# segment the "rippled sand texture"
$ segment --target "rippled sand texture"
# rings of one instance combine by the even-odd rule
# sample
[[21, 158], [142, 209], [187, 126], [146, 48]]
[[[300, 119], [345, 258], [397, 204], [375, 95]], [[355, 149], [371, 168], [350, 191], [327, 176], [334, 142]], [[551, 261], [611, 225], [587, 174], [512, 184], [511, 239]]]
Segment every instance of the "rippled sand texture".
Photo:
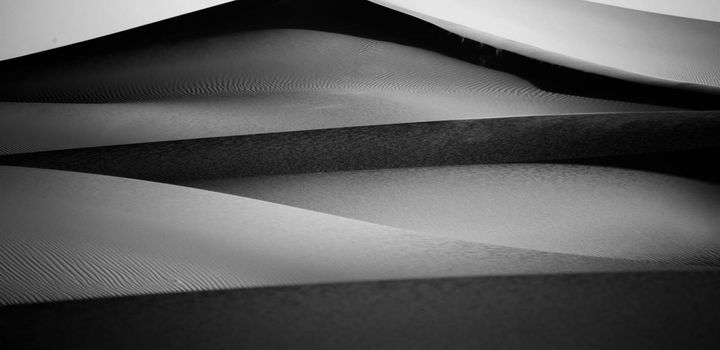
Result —
[[465, 37], [528, 56], [582, 70], [629, 80], [720, 93], [720, 27], [720, 23], [635, 10], [584, 1], [570, 0], [452, 0], [441, 3], [429, 0], [371, 0], [377, 3], [423, 19]]
[[251, 199], [170, 185], [96, 175], [0, 166], [1, 205], [0, 222], [0, 274], [4, 280], [0, 287], [0, 304], [8, 304], [127, 295], [328, 282], [505, 274], [649, 270], [674, 268], [667, 265], [575, 256], [501, 247], [426, 235]]
[[[518, 77], [417, 48], [345, 35], [303, 30], [271, 30], [245, 33], [199, 42], [182, 42], [175, 45], [122, 54], [73, 66], [67, 69], [37, 72], [23, 80], [0, 86], [0, 100], [44, 103], [0, 103], [0, 149], [9, 153], [220, 136], [397, 123], [523, 115], [610, 112], [652, 111], [668, 109], [662, 107], [574, 96], [547, 92]], [[74, 102], [68, 104], [46, 102]]]
[[720, 266], [720, 186], [670, 176], [612, 168], [562, 165], [518, 164], [378, 170], [210, 180], [185, 183], [191, 186], [245, 196], [430, 234], [448, 239], [458, 239], [528, 249], [603, 257]]

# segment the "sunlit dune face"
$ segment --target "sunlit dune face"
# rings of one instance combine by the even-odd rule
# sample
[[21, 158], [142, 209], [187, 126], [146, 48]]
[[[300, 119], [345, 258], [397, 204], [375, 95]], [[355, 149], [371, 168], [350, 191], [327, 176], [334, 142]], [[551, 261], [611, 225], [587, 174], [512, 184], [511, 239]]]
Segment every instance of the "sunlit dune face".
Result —
[[[686, 88], [716, 93], [720, 90], [720, 51], [716, 50], [720, 42], [720, 23], [639, 10], [580, 0], [507, 0], [452, 0], [444, 2], [403, 0], [372, 0], [378, 3], [419, 18], [444, 28], [461, 36], [531, 57], [580, 70], [643, 83]], [[670, 9], [692, 9], [690, 13], [698, 13], [708, 6], [702, 2], [699, 6], [675, 5]], [[651, 8], [661, 8], [656, 12], [662, 12], [663, 5], [647, 5]], [[638, 4], [637, 8], [646, 8]]]
[[684, 179], [649, 173], [598, 167], [529, 164], [525, 165], [489, 165], [348, 172], [202, 181], [195, 182], [188, 185], [271, 201], [447, 237], [529, 249], [596, 256], [648, 260], [715, 263], [720, 254], [720, 219], [716, 216], [720, 203], [720, 187]]

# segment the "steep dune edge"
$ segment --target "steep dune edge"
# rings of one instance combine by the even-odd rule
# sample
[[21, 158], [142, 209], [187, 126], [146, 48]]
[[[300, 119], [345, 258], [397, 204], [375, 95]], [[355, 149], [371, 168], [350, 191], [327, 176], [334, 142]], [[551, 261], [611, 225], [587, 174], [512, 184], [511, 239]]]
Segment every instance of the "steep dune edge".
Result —
[[396, 169], [241, 178], [213, 179], [185, 182], [184, 185], [239, 195], [430, 234], [448, 239], [458, 239], [521, 248], [591, 256], [703, 265], [720, 266], [720, 186], [671, 176], [611, 168], [568, 165], [528, 164], [501, 164], [428, 168]]
[[524, 0], [501, 1], [497, 0], [453, 0], [440, 6], [438, 2], [401, 0], [370, 0], [377, 3], [420, 18], [465, 37], [531, 57], [577, 69], [628, 80], [720, 94], [720, 51], [716, 49], [720, 43], [720, 23], [665, 15], [576, 0], [546, 0], [542, 1]]
[[177, 186], [102, 176], [26, 168], [0, 167], [0, 271], [0, 304], [9, 304], [132, 295], [279, 285], [369, 280], [508, 274], [614, 271], [674, 269], [671, 265], [651, 264], [513, 249], [434, 237], [256, 200]]

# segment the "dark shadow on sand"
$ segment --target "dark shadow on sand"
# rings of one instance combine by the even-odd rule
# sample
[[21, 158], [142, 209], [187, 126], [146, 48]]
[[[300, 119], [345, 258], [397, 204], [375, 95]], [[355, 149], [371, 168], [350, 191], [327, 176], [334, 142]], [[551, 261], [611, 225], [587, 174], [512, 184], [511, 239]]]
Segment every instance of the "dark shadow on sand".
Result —
[[720, 151], [720, 114], [716, 112], [661, 112], [657, 113], [637, 113], [537, 116], [397, 124], [183, 140], [63, 150], [0, 156], [0, 164], [84, 172], [171, 183], [216, 178], [391, 168], [527, 162], [585, 164], [604, 165], [661, 172], [720, 183], [720, 171], [709, 165], [716, 163]]
[[720, 346], [720, 307], [718, 303], [720, 276], [719, 272], [652, 272], [483, 277], [354, 283], [220, 291], [129, 297], [0, 307], [0, 330], [6, 343], [35, 348], [214, 348], [295, 348], [322, 349], [473, 348], [514, 349], [518, 348], [577, 349], [643, 349], [715, 348]]

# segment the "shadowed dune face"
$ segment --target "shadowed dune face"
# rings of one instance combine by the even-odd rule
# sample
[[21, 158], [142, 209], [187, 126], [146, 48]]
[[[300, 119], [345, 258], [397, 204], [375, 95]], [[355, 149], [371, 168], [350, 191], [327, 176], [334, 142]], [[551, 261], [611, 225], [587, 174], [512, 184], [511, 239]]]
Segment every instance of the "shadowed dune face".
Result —
[[3, 243], [0, 247], [0, 304], [7, 304], [128, 295], [326, 282], [496, 274], [673, 269], [668, 265], [640, 264], [629, 261], [591, 258], [501, 247], [430, 236], [255, 200], [176, 186], [86, 174], [0, 166], [0, 184], [3, 195], [0, 199], [0, 237]]
[[[717, 112], [652, 112], [642, 113], [555, 115], [410, 123], [222, 137], [75, 149], [0, 156], [0, 164], [84, 172], [170, 183], [206, 179], [355, 170], [433, 166], [529, 162], [566, 162], [609, 165], [667, 173], [715, 182], [720, 181], [720, 172], [708, 167], [717, 157], [720, 145], [720, 120]], [[28, 145], [32, 148], [65, 145], [114, 140], [108, 135], [105, 140], [93, 137], [68, 140], [50, 137], [46, 140], [29, 140], [10, 134], [6, 142], [12, 152], [14, 145]], [[128, 128], [121, 135], [146, 135]], [[36, 129], [50, 134], [54, 130]]]
[[656, 272], [652, 273], [607, 273], [517, 276], [355, 283], [209, 292], [12, 306], [4, 308], [0, 314], [0, 328], [7, 329], [6, 339], [18, 340], [38, 348], [77, 347], [79, 342], [86, 348], [237, 348], [238, 344], [251, 348], [296, 348], [300, 345], [318, 349], [393, 349], [402, 348], [425, 349], [524, 349], [528, 348], [573, 349], [641, 349], [715, 348], [720, 341], [716, 325], [720, 323], [719, 289], [720, 272]]
[[266, 177], [223, 179], [189, 182], [185, 185], [240, 195], [445, 237], [528, 249], [606, 257], [712, 265], [720, 265], [720, 187], [690, 180], [642, 172], [598, 167], [530, 164], [520, 164], [363, 171]]
[[453, 0], [442, 4], [432, 1], [398, 0], [372, 0], [378, 3], [423, 19], [465, 37], [532, 57], [577, 69], [629, 80], [720, 93], [720, 51], [716, 50], [720, 42], [720, 23], [665, 15], [576, 0], [546, 0], [542, 1], [526, 0]]

